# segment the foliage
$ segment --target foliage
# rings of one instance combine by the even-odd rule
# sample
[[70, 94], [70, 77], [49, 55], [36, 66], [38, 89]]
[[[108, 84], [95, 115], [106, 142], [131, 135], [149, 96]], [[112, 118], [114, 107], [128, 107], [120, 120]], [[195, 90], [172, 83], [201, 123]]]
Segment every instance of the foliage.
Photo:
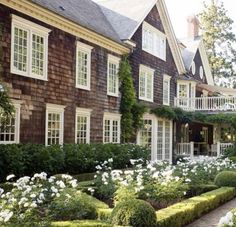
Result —
[[233, 26], [233, 20], [227, 15], [228, 13], [224, 6], [223, 1], [211, 0], [210, 4], [204, 3], [204, 8], [203, 12], [199, 15], [200, 17], [200, 21], [201, 27], [203, 31], [203, 38], [204, 42], [207, 52], [214, 79], [217, 80], [222, 76], [225, 78], [230, 78], [229, 83], [221, 85], [225, 86], [230, 86], [232, 83], [232, 76], [235, 76], [235, 70], [236, 52], [234, 46], [236, 43], [236, 39], [235, 35], [232, 30]]
[[120, 203], [114, 208], [111, 216], [111, 220], [112, 224], [117, 225], [127, 226], [144, 227], [155, 227], [156, 225], [156, 217], [154, 208], [151, 205], [144, 201], [135, 199], [129, 199]]
[[133, 117], [132, 108], [136, 101], [136, 97], [131, 70], [131, 67], [128, 61], [127, 56], [124, 56], [120, 64], [119, 73], [119, 78], [121, 82], [120, 89], [121, 94], [120, 113], [122, 114], [121, 119], [121, 141], [124, 142], [130, 141], [133, 131]]
[[137, 103], [136, 96], [132, 75], [131, 68], [130, 64], [128, 60], [128, 56], [123, 56], [122, 60], [120, 64], [119, 73], [119, 78], [121, 83], [120, 88], [121, 95], [120, 112], [122, 114], [121, 119], [121, 140], [123, 143], [128, 142], [132, 142], [133, 137], [135, 137], [138, 130], [140, 126], [140, 122], [145, 111], [145, 108], [141, 105]]
[[[4, 190], [0, 189], [0, 195], [1, 199], [0, 208], [0, 225], [3, 226], [7, 225], [24, 226], [48, 226], [48, 223], [50, 220], [47, 209], [49, 204], [57, 197], [59, 198], [64, 191], [69, 188], [73, 188], [77, 187], [77, 181], [72, 177], [68, 175], [62, 175], [60, 180], [55, 177], [48, 178], [46, 173], [42, 172], [31, 177], [26, 176], [19, 179], [13, 184], [13, 189], [9, 192], [4, 192]], [[15, 175], [9, 175], [6, 180], [11, 180]]]
[[107, 223], [95, 220], [84, 220], [80, 221], [73, 221], [57, 222], [53, 222], [52, 225], [54, 227], [112, 227], [112, 225]]
[[162, 118], [166, 118], [167, 119], [172, 120], [176, 118], [176, 113], [175, 115], [174, 109], [168, 106], [160, 106], [162, 107], [158, 107], [152, 110], [151, 113], [153, 113], [157, 116]]
[[113, 165], [114, 168], [125, 168], [130, 166], [129, 159], [135, 159], [142, 158], [147, 161], [150, 157], [150, 150], [136, 145], [130, 144], [118, 145], [120, 144], [82, 144], [78, 145], [74, 144], [65, 144], [64, 146], [56, 145], [48, 146], [32, 144], [12, 144], [10, 145], [0, 145], [0, 181], [3, 181], [6, 176], [13, 173], [18, 177], [28, 175], [30, 176], [35, 173], [45, 171], [50, 175], [53, 175], [65, 172], [72, 174], [76, 174], [88, 172], [95, 172], [97, 164], [111, 158], [114, 160]]
[[222, 187], [236, 187], [236, 172], [232, 171], [224, 171], [220, 172], [215, 178], [215, 181], [214, 181], [217, 186]]
[[200, 195], [200, 194], [215, 190], [219, 187], [214, 184], [199, 184], [195, 185], [193, 184], [192, 186], [191, 184], [188, 192], [187, 195], [189, 197]]
[[195, 219], [200, 217], [202, 214], [210, 211], [217, 207], [221, 204], [234, 198], [236, 192], [234, 188], [225, 187], [225, 188], [216, 189], [216, 190], [202, 194], [202, 195], [190, 198], [181, 202], [160, 210], [156, 212], [157, 220], [157, 227], [167, 227], [172, 226], [179, 227], [184, 226], [189, 223]]
[[97, 217], [97, 212], [95, 207], [93, 203], [92, 204], [90, 200], [87, 200], [87, 195], [83, 193], [74, 189], [68, 189], [63, 191], [60, 195], [60, 197], [57, 197], [53, 199], [49, 206], [49, 214], [52, 219], [52, 220], [56, 221], [75, 220], [91, 219], [96, 219]]

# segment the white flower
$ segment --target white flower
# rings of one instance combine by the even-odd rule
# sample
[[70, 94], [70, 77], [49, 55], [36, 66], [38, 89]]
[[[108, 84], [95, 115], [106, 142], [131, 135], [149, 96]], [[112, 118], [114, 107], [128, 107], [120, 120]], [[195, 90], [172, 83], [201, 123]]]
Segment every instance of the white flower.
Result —
[[108, 162], [112, 163], [113, 162], [113, 158], [109, 158], [111, 159], [108, 159]]
[[1, 187], [0, 190], [0, 197], [4, 192], [4, 191]]
[[6, 179], [8, 181], [16, 176], [13, 174], [11, 174], [7, 176]]
[[75, 179], [73, 180], [72, 180], [69, 182], [73, 188], [76, 188], [77, 186], [77, 180]]
[[13, 212], [9, 210], [4, 210], [0, 212], [0, 222], [1, 220], [6, 223], [7, 222], [8, 222], [13, 215]]
[[61, 188], [64, 189], [66, 187], [63, 181], [57, 181], [56, 184], [57, 185]]

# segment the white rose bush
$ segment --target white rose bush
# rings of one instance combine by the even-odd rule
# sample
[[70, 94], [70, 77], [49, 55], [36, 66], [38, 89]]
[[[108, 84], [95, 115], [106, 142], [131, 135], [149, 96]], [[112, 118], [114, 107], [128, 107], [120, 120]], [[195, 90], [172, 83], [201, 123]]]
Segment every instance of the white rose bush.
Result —
[[[43, 172], [39, 174], [37, 173], [32, 177], [26, 176], [19, 179], [13, 183], [13, 187], [11, 191], [7, 192], [0, 188], [0, 226], [9, 226], [14, 224], [16, 226], [32, 226], [34, 222], [41, 225], [39, 226], [48, 226], [50, 219], [47, 215], [47, 210], [48, 206], [53, 199], [60, 196], [63, 191], [69, 188], [77, 188], [77, 180], [70, 176], [65, 174], [58, 177], [52, 176], [48, 178], [46, 173]], [[15, 175], [9, 175], [6, 180], [11, 180]]]
[[200, 157], [196, 160], [191, 160], [187, 158], [183, 158], [183, 160], [178, 161], [176, 165], [172, 165], [165, 161], [147, 162], [144, 163], [141, 159], [137, 160], [132, 160], [130, 161], [133, 166], [130, 170], [112, 170], [112, 160], [105, 161], [96, 167], [97, 171], [95, 177], [95, 184], [96, 188], [95, 195], [100, 198], [105, 199], [113, 198], [117, 202], [125, 200], [128, 198], [134, 198], [143, 199], [149, 202], [156, 207], [160, 208], [179, 201], [186, 197], [191, 184], [192, 185], [206, 184], [214, 181], [215, 176], [220, 172], [224, 170], [236, 170], [236, 164], [229, 160], [228, 158], [224, 159], [219, 159], [211, 157]]

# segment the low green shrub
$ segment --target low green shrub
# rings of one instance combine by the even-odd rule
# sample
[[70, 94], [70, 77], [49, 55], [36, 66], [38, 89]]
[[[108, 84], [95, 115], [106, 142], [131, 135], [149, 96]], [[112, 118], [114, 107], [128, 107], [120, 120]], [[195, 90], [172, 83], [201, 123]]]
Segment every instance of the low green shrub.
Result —
[[91, 220], [83, 220], [79, 221], [73, 221], [57, 222], [53, 222], [52, 225], [54, 227], [112, 227], [112, 225], [104, 222]]
[[[49, 216], [53, 219], [51, 220], [60, 221], [71, 220], [96, 219], [97, 217], [96, 205], [101, 206], [103, 206], [93, 198], [85, 194], [75, 190], [76, 189], [68, 189], [61, 193], [60, 197], [56, 197], [51, 203], [49, 207]], [[95, 200], [95, 204], [91, 203]]]
[[228, 158], [234, 162], [236, 162], [236, 156], [233, 156]]
[[215, 180], [216, 181], [214, 181], [217, 186], [222, 187], [236, 187], [236, 172], [232, 171], [224, 171], [220, 172], [220, 173], [216, 175]]
[[190, 197], [199, 195], [203, 193], [209, 192], [210, 191], [215, 190], [219, 187], [214, 184], [200, 184], [198, 185], [190, 185], [189, 190], [187, 192], [187, 196]]
[[114, 225], [130, 226], [139, 227], [156, 227], [156, 217], [154, 208], [148, 203], [144, 201], [135, 199], [131, 199], [133, 200], [128, 200], [118, 203], [118, 204], [113, 210], [111, 216], [111, 223]]
[[[123, 169], [130, 165], [129, 160], [142, 158], [144, 161], [150, 159], [150, 150], [133, 144], [122, 144], [124, 145], [116, 144], [66, 144], [62, 146], [58, 145], [47, 146], [35, 144], [14, 144], [6, 145], [0, 144], [0, 182], [5, 181], [6, 176], [13, 173], [18, 177], [27, 176], [31, 176], [35, 173], [44, 171], [51, 175], [63, 173], [75, 174], [90, 173], [95, 172], [98, 164], [112, 158], [113, 160], [113, 167], [117, 169]], [[89, 177], [91, 180], [94, 174], [84, 175], [84, 178]]]
[[205, 193], [199, 196], [194, 197], [173, 205], [164, 209], [162, 209], [156, 212], [157, 220], [157, 227], [168, 227], [172, 226], [179, 227], [184, 226], [189, 223], [195, 219], [200, 217], [203, 214], [210, 211], [217, 207], [221, 204], [234, 198], [236, 194], [235, 188], [227, 187], [223, 187], [210, 192]]

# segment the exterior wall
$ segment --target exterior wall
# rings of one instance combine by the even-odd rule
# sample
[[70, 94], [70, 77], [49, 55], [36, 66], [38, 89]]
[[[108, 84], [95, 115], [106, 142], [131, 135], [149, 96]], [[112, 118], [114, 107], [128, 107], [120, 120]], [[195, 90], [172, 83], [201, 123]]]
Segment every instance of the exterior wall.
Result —
[[[133, 51], [129, 58], [132, 68], [133, 75], [136, 92], [139, 97], [139, 68], [140, 64], [147, 66], [155, 70], [154, 77], [154, 103], [148, 102], [144, 102], [151, 107], [155, 107], [158, 106], [163, 105], [163, 75], [166, 74], [171, 76], [170, 97], [170, 104], [173, 105], [174, 103], [174, 98], [176, 94], [176, 85], [175, 78], [177, 74], [177, 69], [167, 40], [166, 51], [166, 62], [142, 50], [142, 26], [141, 24], [134, 35], [133, 34], [132, 41], [136, 42], [136, 47]], [[146, 22], [153, 26], [162, 32], [165, 33], [156, 5], [144, 20]]]
[[[45, 143], [45, 125], [46, 103], [62, 105], [66, 105], [64, 116], [64, 143], [73, 143], [75, 140], [75, 119], [76, 107], [87, 108], [92, 109], [91, 117], [90, 142], [102, 142], [103, 136], [103, 112], [119, 112], [119, 106], [120, 98], [112, 97], [107, 96], [107, 58], [108, 54], [114, 54], [103, 48], [75, 37], [58, 29], [54, 28], [34, 19], [15, 11], [0, 4], [0, 26], [3, 31], [3, 35], [0, 41], [3, 47], [2, 66], [2, 78], [9, 88], [10, 96], [13, 99], [22, 100], [21, 111], [20, 138], [20, 142], [25, 143], [25, 142], [38, 143]], [[48, 81], [43, 81], [9, 73], [10, 72], [11, 40], [11, 14], [14, 14], [45, 27], [51, 29], [48, 42]], [[91, 56], [91, 90], [88, 91], [75, 88], [76, 52], [76, 40], [94, 47]]]
[[206, 75], [203, 67], [203, 79], [200, 78], [200, 66], [204, 67], [203, 66], [203, 63], [201, 58], [199, 50], [197, 50], [196, 54], [193, 61], [195, 62], [196, 70], [195, 75], [193, 75], [194, 79], [195, 79], [202, 82], [202, 83], [207, 84]]

